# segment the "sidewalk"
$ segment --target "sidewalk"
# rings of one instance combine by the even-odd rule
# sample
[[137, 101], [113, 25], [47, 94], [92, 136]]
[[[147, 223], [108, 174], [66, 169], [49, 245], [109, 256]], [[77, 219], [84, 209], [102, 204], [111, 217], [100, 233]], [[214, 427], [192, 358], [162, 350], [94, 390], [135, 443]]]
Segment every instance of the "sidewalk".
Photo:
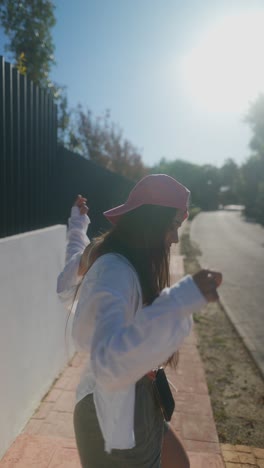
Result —
[[[213, 417], [209, 395], [202, 363], [197, 349], [195, 333], [186, 340], [180, 351], [179, 364], [176, 371], [168, 370], [167, 375], [177, 390], [174, 394], [176, 405], [176, 410], [172, 419], [172, 423], [188, 452], [191, 462], [191, 468], [264, 468], [264, 450], [247, 447], [226, 445], [220, 446]], [[72, 419], [75, 396], [75, 390], [86, 359], [85, 354], [78, 353], [56, 381], [50, 391], [42, 401], [39, 407], [24, 429], [11, 446], [0, 463], [0, 468], [80, 468], [74, 437]], [[175, 249], [172, 261], [172, 281], [183, 275], [183, 261]]]

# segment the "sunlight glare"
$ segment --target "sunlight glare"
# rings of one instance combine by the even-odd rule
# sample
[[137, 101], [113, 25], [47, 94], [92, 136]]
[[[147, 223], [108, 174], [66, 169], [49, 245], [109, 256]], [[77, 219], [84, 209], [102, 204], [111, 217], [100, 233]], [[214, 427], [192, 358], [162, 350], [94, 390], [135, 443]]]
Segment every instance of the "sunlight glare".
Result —
[[264, 33], [264, 10], [249, 11], [226, 17], [205, 33], [199, 44], [183, 59], [182, 67], [184, 87], [191, 99], [208, 111], [223, 112], [243, 112], [247, 110], [249, 103], [257, 97], [260, 91], [264, 92], [264, 66], [263, 55]]

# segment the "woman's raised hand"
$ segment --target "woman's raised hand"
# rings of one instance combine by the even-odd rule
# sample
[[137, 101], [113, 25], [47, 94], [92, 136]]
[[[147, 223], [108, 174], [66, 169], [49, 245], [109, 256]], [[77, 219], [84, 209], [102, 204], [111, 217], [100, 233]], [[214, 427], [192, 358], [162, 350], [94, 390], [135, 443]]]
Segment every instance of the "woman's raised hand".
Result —
[[86, 203], [87, 203], [87, 199], [81, 195], [79, 194], [76, 199], [74, 205], [78, 207], [81, 215], [84, 215], [88, 213], [89, 209]]
[[192, 275], [193, 279], [197, 286], [208, 302], [216, 302], [219, 298], [218, 294], [216, 290], [222, 282], [222, 273], [214, 271], [211, 270], [203, 269], [198, 272]]

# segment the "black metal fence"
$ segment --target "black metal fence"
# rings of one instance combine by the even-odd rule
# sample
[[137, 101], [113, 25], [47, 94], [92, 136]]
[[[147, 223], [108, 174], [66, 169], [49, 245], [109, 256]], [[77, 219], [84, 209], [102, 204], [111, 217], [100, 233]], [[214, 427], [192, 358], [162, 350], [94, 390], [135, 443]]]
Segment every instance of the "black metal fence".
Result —
[[81, 193], [88, 198], [91, 208], [90, 214], [93, 219], [91, 228], [92, 234], [109, 225], [102, 215], [102, 211], [122, 202], [132, 187], [133, 183], [77, 155], [57, 146], [57, 109], [49, 93], [35, 85], [25, 76], [20, 75], [16, 68], [5, 62], [4, 58], [0, 56], [0, 238], [60, 223], [66, 222], [71, 204], [76, 194]]
[[73, 153], [62, 147], [58, 147], [55, 181], [55, 199], [51, 209], [53, 212], [52, 217], [59, 223], [65, 224], [69, 215], [69, 210], [77, 194], [80, 193], [87, 198], [90, 209], [89, 214], [91, 218], [92, 222], [89, 228], [89, 234], [93, 235], [109, 227], [109, 223], [103, 215], [103, 211], [107, 210], [124, 202], [134, 183], [115, 173], [109, 171], [89, 160], [87, 160], [77, 154]]
[[0, 204], [1, 210], [0, 221], [1, 229], [0, 233], [1, 237], [18, 233], [52, 224], [49, 211], [51, 182], [57, 153], [57, 112], [51, 96], [42, 89], [32, 83], [26, 76], [20, 75], [16, 68], [5, 62], [3, 57], [0, 57], [0, 192]]

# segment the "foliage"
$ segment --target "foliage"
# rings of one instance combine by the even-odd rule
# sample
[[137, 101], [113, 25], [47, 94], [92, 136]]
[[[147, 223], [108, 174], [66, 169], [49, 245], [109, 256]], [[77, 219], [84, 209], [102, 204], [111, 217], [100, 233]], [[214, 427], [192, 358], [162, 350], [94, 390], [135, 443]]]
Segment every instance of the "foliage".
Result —
[[145, 175], [147, 171], [143, 164], [140, 153], [133, 144], [123, 137], [122, 132], [118, 126], [111, 121], [110, 110], [105, 111], [102, 116], [94, 116], [91, 110], [85, 111], [80, 104], [75, 111], [75, 121], [71, 125], [68, 136], [68, 141], [67, 145], [70, 150], [75, 151], [103, 166], [112, 171], [120, 174], [132, 180], [137, 180]]
[[230, 158], [225, 161], [223, 165], [219, 170], [220, 193], [219, 194], [219, 202], [221, 205], [240, 204], [241, 200], [241, 176], [240, 169], [237, 164], [233, 161], [234, 160]]
[[22, 75], [25, 75], [36, 84], [44, 88], [48, 88], [58, 108], [58, 139], [60, 143], [64, 144], [66, 132], [69, 124], [70, 117], [65, 87], [51, 82], [49, 78], [49, 74], [51, 67], [55, 62], [53, 54], [54, 52], [54, 46], [51, 35], [51, 29], [56, 23], [54, 12], [55, 7], [51, 0], [0, 0], [0, 22], [9, 41], [5, 48], [10, 52], [17, 68]]
[[262, 93], [251, 106], [245, 121], [250, 125], [253, 132], [253, 136], [250, 142], [250, 146], [255, 153], [241, 166], [241, 191], [245, 207], [245, 213], [248, 217], [253, 218], [258, 222], [264, 224], [264, 96]]
[[53, 84], [52, 90], [54, 99], [57, 105], [57, 112], [58, 112], [57, 116], [58, 138], [58, 143], [62, 145], [66, 146], [67, 142], [67, 136], [68, 136], [71, 117], [71, 113], [68, 107], [68, 102], [66, 88], [65, 86], [57, 85]]
[[201, 212], [201, 208], [193, 206], [191, 206], [189, 210], [189, 213], [188, 220], [190, 220], [190, 221]]
[[259, 96], [251, 106], [245, 120], [250, 126], [253, 132], [253, 136], [250, 142], [251, 149], [259, 155], [264, 158], [264, 94], [260, 94]]
[[[240, 168], [231, 158], [227, 159], [221, 168], [210, 165], [198, 165], [181, 160], [169, 161], [163, 158], [158, 165], [152, 168], [152, 172], [157, 173], [163, 172], [174, 177], [190, 189], [191, 193], [190, 218], [199, 212], [199, 209], [208, 210], [214, 210], [221, 206], [233, 204], [245, 205], [245, 215], [264, 225], [264, 153], [261, 153], [261, 145], [259, 145], [259, 154], [252, 155]], [[262, 102], [263, 108], [263, 113], [260, 112], [260, 103], [258, 103], [258, 113], [250, 113], [252, 119], [253, 114], [264, 121], [264, 98]], [[264, 122], [258, 121], [254, 126], [255, 129], [260, 129], [262, 124], [264, 132]], [[257, 141], [261, 141], [261, 136], [259, 136]]]
[[241, 192], [242, 200], [245, 205], [245, 213], [247, 217], [252, 218], [261, 223], [264, 224], [264, 193], [263, 189], [264, 185], [264, 159], [259, 155], [253, 155], [242, 165], [241, 170]]
[[50, 31], [55, 24], [54, 7], [53, 3], [49, 0], [0, 0], [0, 21], [9, 40], [9, 44], [6, 46], [6, 50], [11, 52], [13, 58], [21, 73], [27, 73], [28, 78], [37, 84], [46, 87], [49, 83], [48, 78], [51, 66], [54, 62], [54, 46]]
[[17, 62], [17, 68], [20, 73], [20, 74], [25, 75], [27, 71], [26, 61], [24, 52], [22, 52], [19, 56]]

